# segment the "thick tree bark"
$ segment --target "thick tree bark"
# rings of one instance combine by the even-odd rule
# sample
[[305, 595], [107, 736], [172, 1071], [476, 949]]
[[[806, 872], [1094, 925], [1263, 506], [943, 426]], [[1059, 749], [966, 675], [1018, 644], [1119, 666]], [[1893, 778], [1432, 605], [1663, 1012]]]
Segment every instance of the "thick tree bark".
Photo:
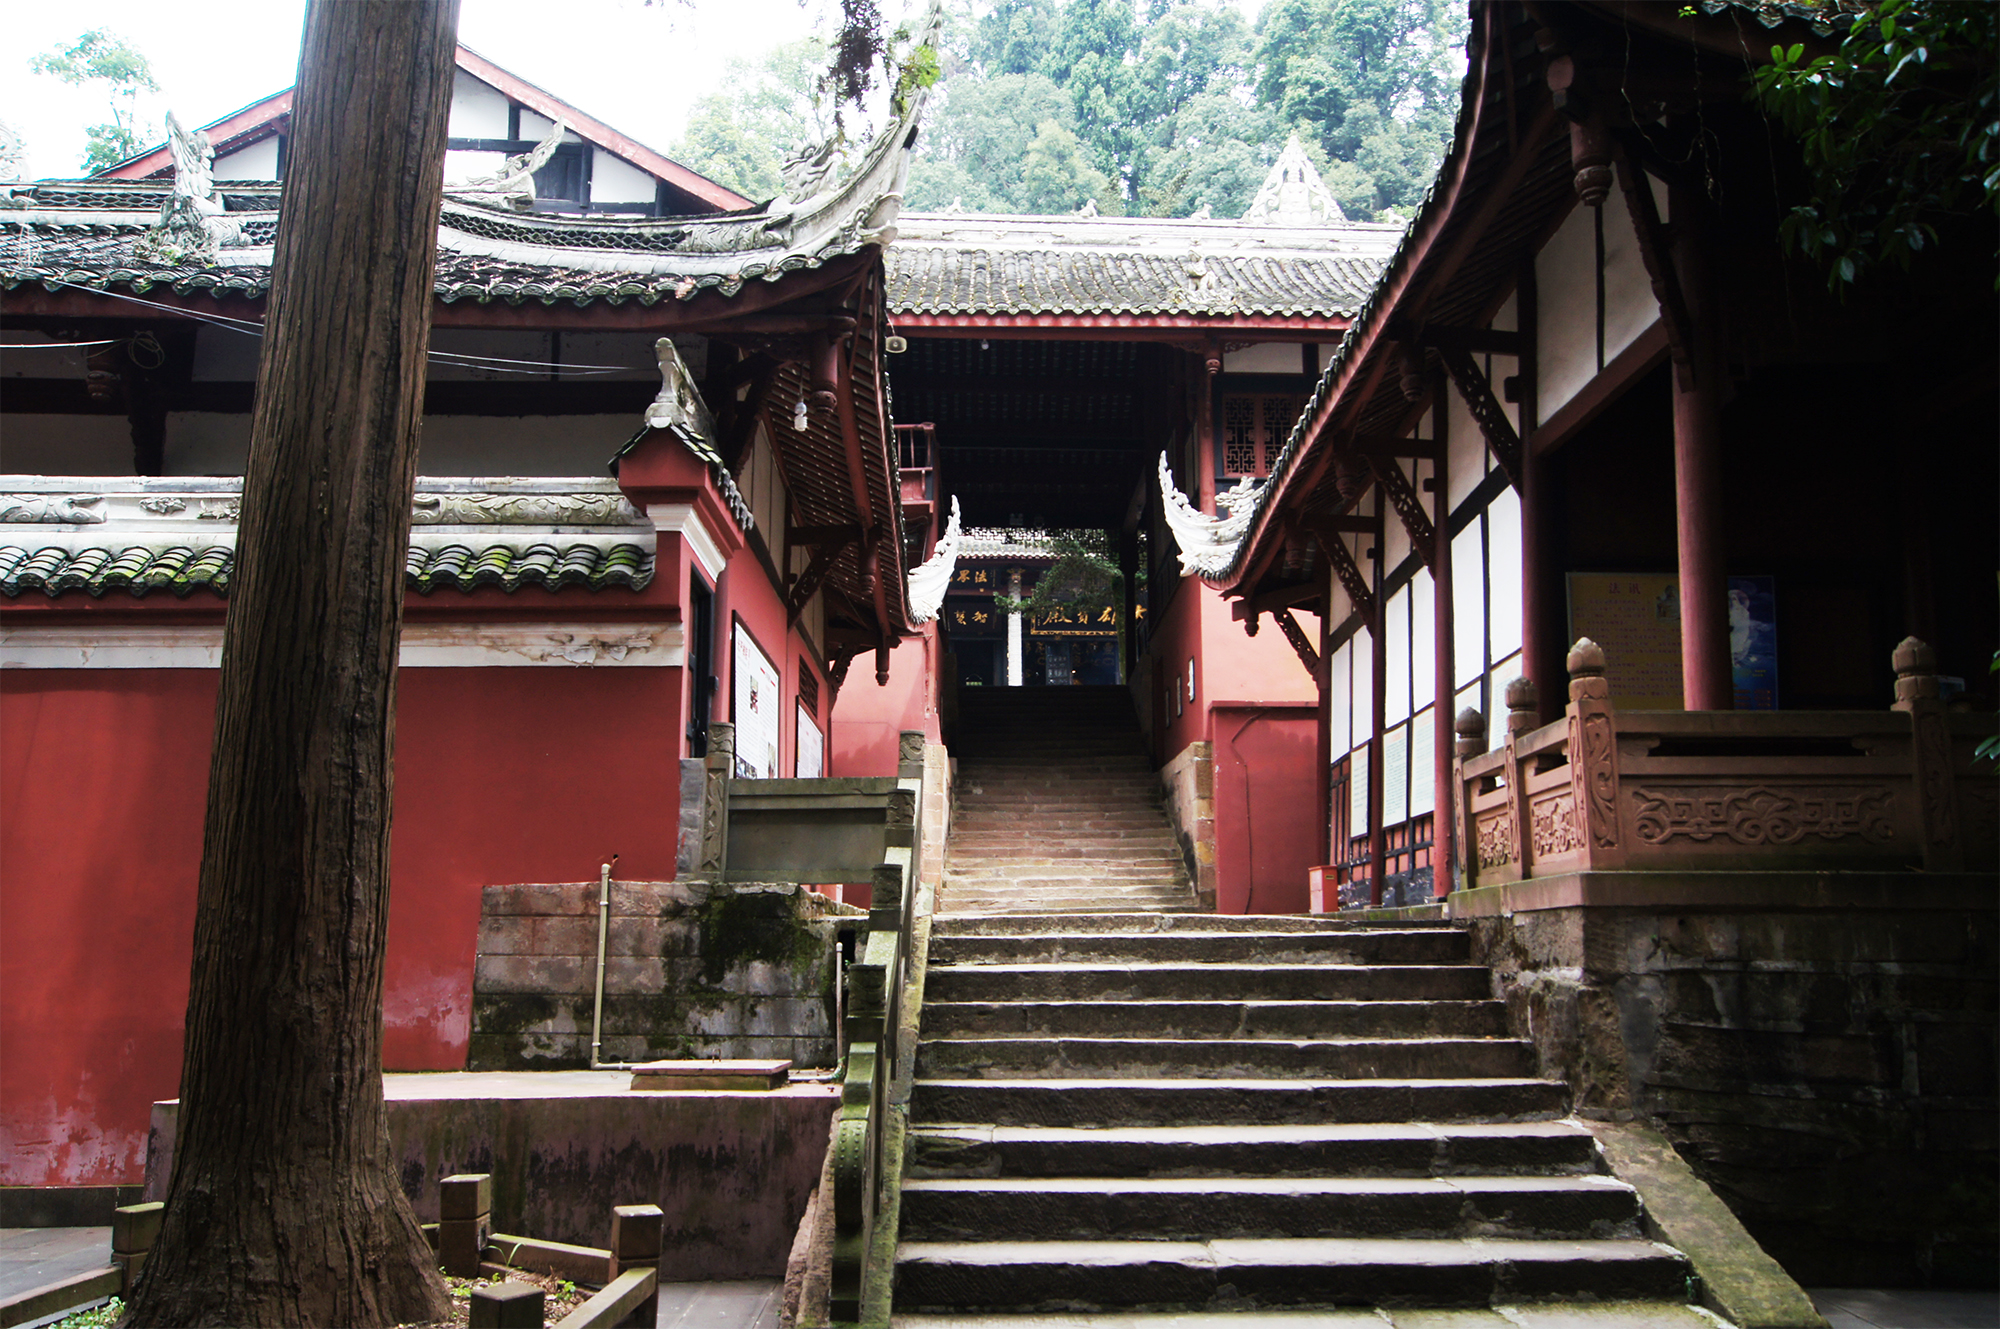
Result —
[[383, 958], [386, 938], [396, 656], [428, 337], [447, 112], [455, 58], [458, 0], [314, 0], [307, 17], [222, 666], [194, 944], [175, 1168], [160, 1236], [130, 1303], [134, 1325], [382, 1325], [443, 1318], [449, 1303], [413, 1211], [390, 1169], [381, 1077]]

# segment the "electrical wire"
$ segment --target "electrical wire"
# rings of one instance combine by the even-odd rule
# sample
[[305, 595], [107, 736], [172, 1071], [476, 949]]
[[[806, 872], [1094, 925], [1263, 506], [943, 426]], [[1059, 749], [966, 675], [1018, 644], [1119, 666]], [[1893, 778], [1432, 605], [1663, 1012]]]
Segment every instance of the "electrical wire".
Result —
[[24, 343], [20, 342], [0, 342], [0, 350], [14, 350], [27, 349], [31, 350], [92, 347], [116, 344], [121, 339], [104, 339], [88, 341], [47, 342]]

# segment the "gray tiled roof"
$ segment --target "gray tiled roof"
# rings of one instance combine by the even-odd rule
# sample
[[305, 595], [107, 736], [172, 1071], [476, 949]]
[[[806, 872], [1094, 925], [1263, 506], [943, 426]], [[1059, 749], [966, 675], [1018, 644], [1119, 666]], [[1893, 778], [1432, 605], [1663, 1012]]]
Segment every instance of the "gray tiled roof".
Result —
[[1233, 221], [1083, 217], [1001, 217], [949, 214], [907, 214], [900, 219], [898, 240], [886, 253], [889, 305], [898, 314], [1134, 314], [1327, 316], [1350, 314], [1365, 301], [1402, 234], [1401, 226], [1352, 223], [1313, 227], [1262, 226]]
[[[38, 590], [53, 598], [77, 590], [98, 598], [117, 590], [140, 598], [157, 591], [185, 598], [200, 590], [226, 597], [232, 577], [241, 483], [237, 478], [0, 476], [0, 588], [7, 598]], [[413, 504], [411, 542], [406, 561], [406, 587], [421, 594], [493, 585], [511, 593], [533, 585], [552, 591], [568, 588], [645, 588], [654, 575], [654, 529], [607, 478], [516, 479], [419, 479]]]
[[[0, 543], [0, 592], [11, 598], [38, 589], [53, 598], [69, 591], [84, 591], [96, 598], [120, 589], [138, 598], [162, 590], [184, 599], [199, 589], [226, 597], [233, 568], [234, 548], [224, 545], [167, 548], [93, 546], [79, 549]], [[551, 591], [579, 585], [596, 591], [617, 585], [640, 590], [651, 581], [654, 570], [653, 552], [638, 544], [596, 545], [516, 542], [410, 549], [406, 569], [406, 587], [426, 595], [441, 589], [468, 591], [483, 585], [496, 585], [512, 593], [532, 584]]]

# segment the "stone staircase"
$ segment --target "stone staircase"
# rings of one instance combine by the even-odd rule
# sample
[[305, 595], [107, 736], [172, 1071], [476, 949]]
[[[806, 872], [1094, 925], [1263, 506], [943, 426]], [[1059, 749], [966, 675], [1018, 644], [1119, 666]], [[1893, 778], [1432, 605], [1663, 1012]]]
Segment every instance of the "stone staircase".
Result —
[[1604, 1172], [1593, 1137], [1568, 1115], [1566, 1087], [1534, 1076], [1531, 1047], [1508, 1037], [1484, 969], [1469, 963], [1466, 934], [1448, 926], [1369, 927], [1316, 918], [1098, 914], [936, 917], [926, 978], [894, 1292], [899, 1322], [970, 1325], [986, 1314], [1059, 1310], [1255, 1310], [1262, 1307], [1481, 1306], [1556, 1298], [1646, 1301], [1681, 1316], [1690, 1270], [1680, 1253], [1644, 1238], [1638, 1194]]
[[1179, 848], [1162, 807], [1159, 781], [1144, 747], [1127, 690], [1116, 687], [963, 688], [951, 746], [958, 763], [952, 828], [940, 908], [956, 912], [1174, 911], [1194, 908], [1193, 894]]

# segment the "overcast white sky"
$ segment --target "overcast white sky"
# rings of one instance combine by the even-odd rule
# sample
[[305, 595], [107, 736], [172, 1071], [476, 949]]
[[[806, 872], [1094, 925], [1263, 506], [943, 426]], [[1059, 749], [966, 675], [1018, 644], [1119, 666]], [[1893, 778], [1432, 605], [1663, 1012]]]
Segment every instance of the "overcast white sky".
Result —
[[[722, 84], [731, 57], [751, 57], [814, 30], [832, 31], [832, 0], [669, 0], [649, 6], [640, 0], [462, 0], [460, 40], [491, 60], [648, 145], [664, 151], [679, 134], [689, 104]], [[97, 26], [113, 31], [148, 56], [163, 92], [141, 106], [156, 127], [170, 107], [186, 125], [204, 125], [294, 83], [305, 0], [93, 0], [75, 5], [6, 0], [8, 37], [0, 63], [0, 116], [26, 140], [28, 178], [79, 175], [85, 146], [84, 126], [110, 119], [101, 88], [74, 88], [28, 71], [28, 59]], [[907, 7], [900, 0], [887, 0], [883, 10], [895, 21]]]

